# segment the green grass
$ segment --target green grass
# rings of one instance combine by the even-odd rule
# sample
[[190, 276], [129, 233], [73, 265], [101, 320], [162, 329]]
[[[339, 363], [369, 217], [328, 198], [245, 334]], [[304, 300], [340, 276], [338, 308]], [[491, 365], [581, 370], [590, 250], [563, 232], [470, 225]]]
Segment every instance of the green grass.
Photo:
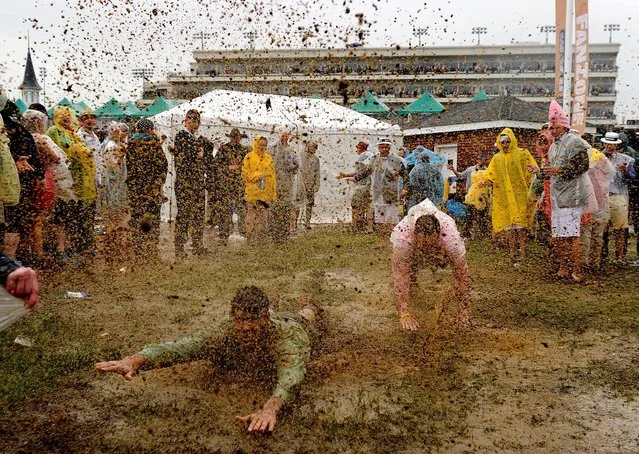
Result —
[[[67, 322], [59, 316], [51, 314], [41, 314], [28, 317], [0, 335], [0, 406], [3, 410], [14, 409], [24, 400], [41, 392], [53, 391], [62, 384], [78, 387], [84, 386], [87, 378], [79, 377], [69, 378], [74, 372], [87, 369], [102, 355], [111, 353], [107, 347], [94, 340], [96, 336], [94, 330]], [[33, 347], [22, 347], [12, 342], [17, 333], [32, 340]]]
[[[372, 235], [355, 236], [338, 227], [318, 230], [282, 245], [244, 246], [218, 250], [209, 257], [179, 265], [142, 265], [125, 274], [99, 265], [87, 273], [67, 272], [44, 281], [43, 307], [0, 335], [0, 435], [6, 435], [5, 446], [29, 439], [38, 440], [30, 446], [46, 450], [57, 444], [90, 451], [106, 450], [164, 452], [180, 440], [195, 450], [214, 451], [212, 443], [224, 452], [282, 452], [283, 447], [294, 452], [354, 450], [384, 452], [441, 449], [468, 435], [466, 417], [475, 404], [477, 391], [488, 385], [499, 398], [499, 383], [496, 373], [469, 373], [473, 345], [481, 345], [481, 340], [462, 334], [439, 332], [424, 322], [424, 332], [409, 336], [397, 329], [390, 279], [390, 244]], [[308, 378], [296, 403], [288, 409], [274, 437], [248, 437], [228, 416], [259, 405], [260, 401], [222, 381], [218, 383], [179, 369], [168, 375], [141, 375], [144, 387], [133, 387], [90, 371], [95, 361], [118, 358], [136, 351], [146, 343], [172, 339], [225, 319], [230, 300], [237, 288], [248, 283], [259, 285], [279, 301], [280, 310], [293, 310], [297, 295], [311, 292], [326, 309], [329, 333], [319, 356], [310, 364]], [[530, 264], [514, 270], [503, 251], [489, 252], [487, 243], [470, 243], [468, 256], [475, 292], [470, 314], [478, 326], [489, 325], [514, 331], [535, 330], [547, 336], [572, 336], [570, 348], [576, 350], [592, 345], [578, 337], [587, 331], [636, 333], [639, 323], [634, 270], [621, 270], [602, 276], [603, 287], [556, 282], [541, 251], [533, 247]], [[636, 365], [599, 363], [571, 369], [566, 383], [592, 383], [630, 399], [639, 391]], [[101, 418], [83, 423], [70, 419], [63, 427], [43, 420], [14, 433], [7, 430], [22, 414], [48, 414], [41, 401], [54, 408], [84, 400]], [[413, 306], [420, 317], [432, 312], [439, 298], [451, 297], [450, 274], [424, 271], [421, 276], [429, 284], [417, 291]], [[62, 297], [67, 290], [87, 290], [91, 298], [71, 301]], [[12, 344], [17, 334], [31, 338], [35, 345], [28, 349]], [[126, 420], [126, 428], [114, 429], [114, 421]], [[334, 276], [336, 284], [327, 285], [326, 272]], [[337, 408], [342, 401], [350, 402], [345, 411]], [[359, 329], [348, 324], [360, 317]], [[442, 280], [443, 292], [432, 282]], [[268, 390], [260, 390], [258, 396], [268, 396]], [[112, 387], [106, 390], [97, 385], [105, 383]]]

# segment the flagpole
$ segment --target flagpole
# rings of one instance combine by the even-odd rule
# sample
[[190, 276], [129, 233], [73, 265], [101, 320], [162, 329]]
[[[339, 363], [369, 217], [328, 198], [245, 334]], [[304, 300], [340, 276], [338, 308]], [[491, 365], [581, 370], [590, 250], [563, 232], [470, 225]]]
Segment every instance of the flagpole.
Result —
[[563, 97], [563, 109], [567, 113], [569, 120], [571, 115], [572, 95], [573, 52], [574, 50], [574, 30], [575, 26], [574, 13], [574, 0], [568, 0], [566, 7], [565, 51], [564, 58], [564, 74]]

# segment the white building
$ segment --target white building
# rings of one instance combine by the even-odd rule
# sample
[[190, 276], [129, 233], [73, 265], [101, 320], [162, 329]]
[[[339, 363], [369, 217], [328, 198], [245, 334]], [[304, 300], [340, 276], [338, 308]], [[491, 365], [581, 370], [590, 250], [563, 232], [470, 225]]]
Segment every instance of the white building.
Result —
[[22, 93], [21, 97], [27, 106], [31, 104], [40, 102], [40, 92], [42, 89], [37, 80], [29, 47], [28, 51], [23, 82], [18, 88]]

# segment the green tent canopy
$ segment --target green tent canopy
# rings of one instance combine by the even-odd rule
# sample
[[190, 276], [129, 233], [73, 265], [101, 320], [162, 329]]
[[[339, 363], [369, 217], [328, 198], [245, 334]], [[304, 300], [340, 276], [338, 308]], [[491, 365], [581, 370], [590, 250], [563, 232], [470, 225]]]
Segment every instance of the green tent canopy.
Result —
[[124, 116], [131, 117], [137, 117], [140, 112], [140, 110], [132, 101], [128, 101], [121, 106], [123, 110]]
[[476, 93], [476, 95], [470, 100], [473, 101], [484, 101], [490, 99], [484, 90], [481, 90]]
[[15, 102], [15, 104], [18, 108], [20, 112], [20, 113], [24, 113], [28, 108], [28, 105], [20, 98], [18, 98]]
[[445, 110], [444, 106], [437, 101], [430, 93], [424, 92], [422, 96], [407, 106], [397, 112], [402, 115], [411, 114], [431, 114], [440, 112]]
[[86, 109], [90, 109], [90, 106], [83, 101], [79, 101], [79, 102], [73, 104], [72, 107], [76, 112], [78, 115], [83, 111]]
[[119, 102], [115, 98], [111, 98], [111, 99], [101, 107], [95, 110], [94, 112], [97, 116], [104, 117], [121, 118], [125, 116], [125, 113]]
[[58, 107], [62, 106], [69, 107], [75, 110], [74, 107], [73, 103], [70, 102], [66, 97], [64, 98], [63, 98], [56, 104], [47, 111], [48, 115], [52, 118], [55, 108]]
[[367, 91], [364, 96], [360, 98], [359, 102], [351, 106], [351, 110], [352, 109], [360, 113], [379, 114], [383, 114], [390, 113], [391, 110], [387, 106], [368, 91]]
[[152, 103], [145, 108], [140, 111], [137, 116], [140, 117], [153, 116], [157, 114], [161, 113], [174, 107], [178, 104], [176, 100], [167, 100], [161, 96]]

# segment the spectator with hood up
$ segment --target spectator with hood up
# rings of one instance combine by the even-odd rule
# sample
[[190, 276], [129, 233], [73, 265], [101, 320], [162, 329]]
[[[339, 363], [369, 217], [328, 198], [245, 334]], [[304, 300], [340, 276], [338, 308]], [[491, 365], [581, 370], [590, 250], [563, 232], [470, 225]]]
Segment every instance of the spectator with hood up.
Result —
[[526, 249], [529, 230], [532, 225], [532, 219], [531, 204], [529, 200], [529, 191], [533, 175], [538, 169], [537, 163], [527, 149], [520, 148], [516, 137], [510, 128], [506, 128], [497, 136], [497, 144], [499, 151], [490, 161], [486, 174], [488, 181], [481, 185], [492, 185], [493, 192], [492, 201], [492, 218], [493, 232], [497, 234], [505, 232], [507, 238], [511, 260], [515, 266], [526, 259]]

